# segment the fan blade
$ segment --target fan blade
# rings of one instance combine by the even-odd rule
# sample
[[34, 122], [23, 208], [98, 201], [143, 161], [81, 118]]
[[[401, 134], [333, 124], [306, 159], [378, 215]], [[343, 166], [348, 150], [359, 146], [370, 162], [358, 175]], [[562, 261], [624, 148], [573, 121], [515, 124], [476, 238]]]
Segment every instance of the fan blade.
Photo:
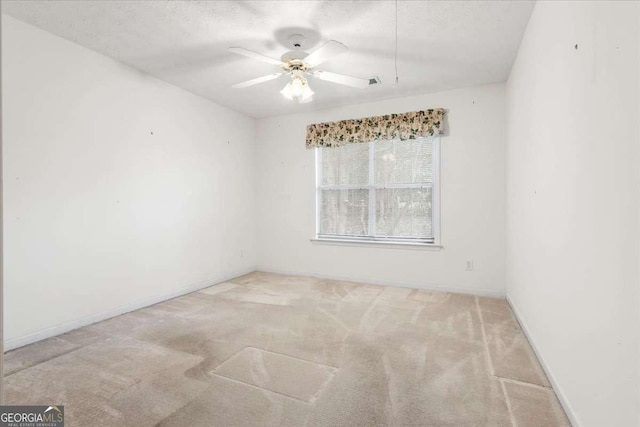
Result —
[[310, 67], [315, 67], [323, 63], [331, 58], [347, 51], [348, 49], [345, 45], [339, 42], [331, 40], [325, 44], [305, 57], [304, 62]]
[[272, 74], [260, 77], [233, 85], [232, 87], [235, 88], [243, 88], [255, 85], [264, 82], [272, 80], [277, 78], [283, 75], [285, 73], [275, 73], [273, 74]]
[[354, 77], [335, 73], [323, 71], [316, 71], [310, 74], [319, 79], [357, 88], [365, 88], [369, 86], [369, 79]]
[[252, 51], [239, 47], [231, 47], [227, 49], [227, 50], [233, 53], [251, 58], [274, 65], [278, 65], [278, 66], [282, 65], [282, 61], [274, 59]]

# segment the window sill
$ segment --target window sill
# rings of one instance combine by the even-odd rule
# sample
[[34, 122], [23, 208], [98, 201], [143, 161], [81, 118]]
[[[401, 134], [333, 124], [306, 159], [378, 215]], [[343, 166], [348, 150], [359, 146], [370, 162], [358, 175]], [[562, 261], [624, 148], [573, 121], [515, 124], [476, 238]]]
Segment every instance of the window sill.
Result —
[[370, 240], [369, 241], [365, 240], [358, 241], [342, 239], [313, 238], [309, 240], [313, 244], [343, 246], [370, 247], [383, 247], [393, 249], [423, 250], [432, 251], [440, 251], [443, 247], [437, 244], [404, 242], [390, 242]]

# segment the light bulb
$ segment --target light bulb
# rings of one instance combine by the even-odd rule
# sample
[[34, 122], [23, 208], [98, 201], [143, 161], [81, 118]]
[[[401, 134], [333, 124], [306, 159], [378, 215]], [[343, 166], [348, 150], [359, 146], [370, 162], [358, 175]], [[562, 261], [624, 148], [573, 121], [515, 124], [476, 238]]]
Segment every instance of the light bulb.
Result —
[[280, 92], [284, 97], [290, 100], [294, 100], [293, 99], [292, 82], [290, 82], [285, 85], [285, 86]]
[[303, 78], [299, 77], [294, 77], [292, 80], [292, 93], [294, 97], [298, 97], [302, 95], [304, 90], [305, 83], [306, 83]]
[[310, 88], [308, 84], [305, 84], [301, 95], [298, 99], [300, 103], [302, 103], [311, 102], [313, 99], [314, 91]]

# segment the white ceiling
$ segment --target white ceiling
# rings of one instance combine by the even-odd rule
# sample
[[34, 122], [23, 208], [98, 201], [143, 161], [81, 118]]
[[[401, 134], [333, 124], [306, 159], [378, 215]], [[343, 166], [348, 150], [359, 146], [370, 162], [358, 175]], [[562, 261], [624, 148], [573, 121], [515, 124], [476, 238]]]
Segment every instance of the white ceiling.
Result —
[[[395, 1], [68, 1], [2, 1], [3, 12], [23, 21], [99, 52], [211, 100], [253, 117], [264, 117], [327, 107], [506, 80], [533, 7], [532, 1], [399, 1], [398, 6], [398, 62], [399, 84], [395, 83], [394, 59], [395, 39]], [[383, 84], [362, 89], [352, 88], [310, 78], [310, 84], [316, 93], [313, 103], [303, 104], [286, 100], [278, 93], [287, 81], [286, 77], [243, 89], [231, 89], [232, 84], [279, 71], [278, 67], [229, 53], [226, 47], [239, 46], [277, 58], [290, 49], [285, 46], [286, 39], [292, 32], [307, 35], [306, 52], [332, 38], [349, 46], [349, 51], [323, 64], [319, 69], [361, 77], [379, 76]]]

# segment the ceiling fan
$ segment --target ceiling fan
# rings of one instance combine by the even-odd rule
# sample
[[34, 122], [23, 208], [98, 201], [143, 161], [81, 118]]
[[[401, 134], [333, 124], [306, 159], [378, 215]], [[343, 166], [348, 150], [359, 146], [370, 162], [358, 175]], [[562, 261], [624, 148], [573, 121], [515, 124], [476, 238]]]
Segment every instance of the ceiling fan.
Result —
[[[318, 79], [358, 88], [365, 88], [370, 85], [370, 79], [356, 77], [324, 71], [317, 70], [316, 67], [349, 49], [343, 44], [332, 39], [311, 53], [304, 52], [301, 48], [305, 37], [297, 33], [289, 37], [289, 41], [293, 44], [294, 50], [287, 52], [281, 56], [280, 60], [276, 59], [239, 47], [231, 47], [227, 49], [231, 52], [281, 67], [283, 71], [271, 74], [235, 84], [232, 88], [244, 88], [268, 81], [276, 79], [284, 75], [289, 75], [291, 79], [280, 93], [289, 100], [297, 99], [301, 103], [312, 102], [314, 93], [311, 89], [304, 75], [309, 75]], [[376, 83], [380, 82], [376, 78]]]

